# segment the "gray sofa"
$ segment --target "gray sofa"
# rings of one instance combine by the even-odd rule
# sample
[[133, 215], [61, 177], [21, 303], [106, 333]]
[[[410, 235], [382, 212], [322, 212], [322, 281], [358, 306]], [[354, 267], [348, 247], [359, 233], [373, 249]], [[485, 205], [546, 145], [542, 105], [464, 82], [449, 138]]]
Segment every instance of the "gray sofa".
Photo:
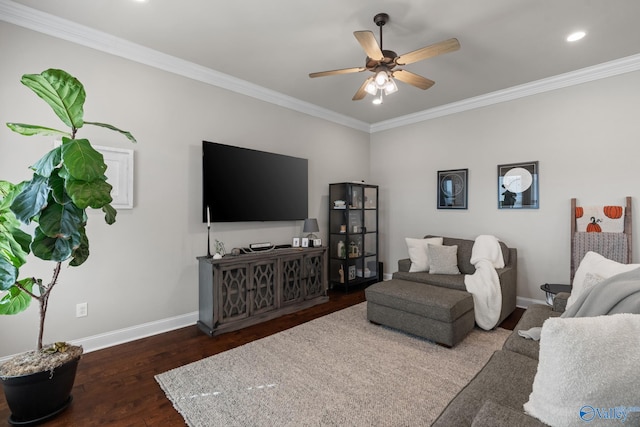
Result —
[[[443, 245], [448, 246], [457, 245], [458, 267], [461, 273], [460, 275], [431, 274], [427, 272], [409, 272], [411, 260], [407, 258], [398, 261], [398, 271], [393, 274], [393, 279], [397, 279], [422, 283], [466, 292], [464, 281], [464, 275], [475, 273], [475, 266], [470, 262], [474, 240], [447, 237], [443, 237]], [[502, 292], [502, 306], [499, 323], [506, 319], [515, 309], [516, 305], [517, 249], [508, 247], [500, 241], [505, 267], [497, 270]], [[428, 235], [424, 238], [439, 236]]]
[[[398, 262], [398, 271], [393, 274], [392, 280], [376, 283], [365, 290], [368, 320], [428, 339], [448, 347], [456, 346], [474, 328], [475, 318], [473, 296], [465, 290], [464, 275], [475, 273], [475, 268], [470, 262], [474, 240], [443, 237], [443, 245], [450, 246], [457, 245], [457, 265], [461, 274], [432, 274], [428, 272], [409, 272], [411, 264], [410, 259], [403, 259]], [[505, 267], [497, 270], [502, 294], [502, 304], [499, 323], [515, 310], [516, 301], [517, 253], [515, 248], [509, 248], [501, 242], [501, 246]]]
[[564, 308], [569, 294], [561, 293], [556, 296], [553, 307], [542, 305], [532, 305], [526, 311], [503, 346], [502, 350], [496, 351], [484, 367], [447, 406], [432, 425], [432, 427], [461, 427], [465, 426], [480, 427], [538, 427], [547, 425], [524, 413], [523, 406], [529, 399], [538, 365], [539, 342], [523, 338], [518, 335], [517, 330], [527, 330], [533, 327], [540, 327], [548, 317], [560, 316]]

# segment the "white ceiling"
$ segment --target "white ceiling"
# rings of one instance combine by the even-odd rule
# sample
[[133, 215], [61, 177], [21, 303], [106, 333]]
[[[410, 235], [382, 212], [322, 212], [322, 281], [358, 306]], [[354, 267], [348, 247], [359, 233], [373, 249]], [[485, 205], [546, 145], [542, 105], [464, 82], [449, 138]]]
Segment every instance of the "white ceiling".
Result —
[[[634, 0], [338, 0], [273, 0], [216, 1], [206, 0], [149, 0], [142, 2], [131, 0], [17, 0], [16, 2], [168, 54], [366, 123], [377, 123], [600, 64], [640, 53], [640, 1]], [[350, 99], [370, 72], [309, 79], [310, 72], [363, 66], [366, 56], [352, 33], [357, 30], [372, 30], [378, 39], [378, 30], [372, 18], [378, 12], [387, 12], [391, 18], [383, 30], [383, 47], [401, 54], [453, 37], [459, 39], [461, 50], [409, 65], [403, 68], [434, 80], [437, 84], [425, 91], [399, 82], [399, 92], [386, 97], [383, 105], [374, 106], [369, 95], [359, 102]], [[584, 40], [571, 44], [565, 41], [567, 34], [580, 29], [588, 32]]]

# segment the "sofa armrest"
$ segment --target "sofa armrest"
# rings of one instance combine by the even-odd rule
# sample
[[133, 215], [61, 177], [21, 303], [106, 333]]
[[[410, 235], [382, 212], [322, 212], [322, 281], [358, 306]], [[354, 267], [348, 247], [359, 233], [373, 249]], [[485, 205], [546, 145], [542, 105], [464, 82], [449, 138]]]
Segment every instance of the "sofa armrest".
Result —
[[489, 400], [486, 400], [474, 418], [471, 427], [511, 427], [515, 426], [522, 427], [536, 427], [545, 426], [545, 424], [530, 416], [521, 411], [517, 411], [511, 408]]
[[567, 303], [567, 301], [570, 295], [570, 293], [566, 292], [561, 292], [557, 294], [556, 294], [553, 301], [553, 311], [559, 312], [561, 313], [565, 311]]
[[409, 272], [411, 265], [411, 260], [408, 258], [404, 259], [402, 259], [398, 260], [398, 271], [403, 272]]

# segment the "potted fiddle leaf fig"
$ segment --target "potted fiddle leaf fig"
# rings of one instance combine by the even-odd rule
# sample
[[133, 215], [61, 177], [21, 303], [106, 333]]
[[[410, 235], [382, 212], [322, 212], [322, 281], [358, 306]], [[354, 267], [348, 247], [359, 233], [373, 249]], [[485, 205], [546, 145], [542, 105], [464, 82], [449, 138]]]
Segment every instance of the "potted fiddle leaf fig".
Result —
[[[11, 315], [24, 311], [35, 298], [40, 306], [39, 332], [36, 349], [14, 357], [0, 366], [0, 377], [11, 412], [10, 423], [20, 425], [40, 422], [61, 412], [69, 405], [77, 364], [82, 352], [82, 347], [59, 342], [49, 345], [43, 345], [45, 319], [50, 295], [57, 283], [63, 262], [73, 267], [81, 266], [89, 256], [89, 241], [86, 233], [87, 209], [102, 209], [107, 224], [115, 223], [116, 211], [111, 205], [111, 187], [105, 175], [106, 167], [102, 154], [93, 148], [89, 140], [78, 138], [77, 133], [85, 125], [98, 126], [122, 133], [132, 142], [137, 142], [130, 133], [104, 123], [84, 121], [83, 111], [86, 95], [83, 85], [74, 77], [62, 70], [50, 69], [38, 74], [25, 74], [20, 81], [46, 102], [69, 129], [63, 130], [21, 123], [6, 123], [12, 131], [28, 136], [38, 135], [58, 138], [62, 141], [31, 166], [34, 176], [29, 180], [16, 184], [0, 180], [0, 314]], [[53, 263], [53, 275], [47, 280], [21, 274], [22, 267], [33, 258]], [[27, 388], [32, 382], [34, 389]]]

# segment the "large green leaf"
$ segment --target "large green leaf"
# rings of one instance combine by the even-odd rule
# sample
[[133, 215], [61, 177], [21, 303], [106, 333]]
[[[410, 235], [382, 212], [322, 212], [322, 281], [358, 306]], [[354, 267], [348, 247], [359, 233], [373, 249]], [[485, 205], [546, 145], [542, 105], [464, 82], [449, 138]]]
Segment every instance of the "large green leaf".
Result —
[[45, 235], [41, 229], [37, 227], [34, 233], [34, 239], [31, 245], [31, 249], [34, 255], [40, 259], [54, 261], [64, 261], [70, 257], [73, 249], [71, 239], [57, 238], [52, 238]]
[[86, 230], [83, 228], [81, 231], [81, 237], [80, 244], [74, 248], [72, 255], [73, 257], [69, 263], [69, 266], [79, 266], [83, 264], [87, 260], [89, 256], [89, 243], [88, 238], [86, 235]]
[[[8, 293], [0, 300], [0, 314], [7, 315], [11, 315], [19, 313], [25, 310], [30, 304], [31, 300], [31, 296], [15, 285], [14, 287], [10, 288]], [[31, 293], [34, 282], [32, 278], [24, 279], [18, 282]]]
[[56, 203], [63, 204], [71, 203], [71, 199], [66, 192], [64, 186], [66, 181], [60, 175], [61, 169], [56, 169], [52, 174], [49, 179], [50, 191], [50, 195]]
[[18, 269], [4, 257], [0, 257], [0, 290], [5, 291], [11, 288], [16, 282], [18, 273]]
[[97, 179], [91, 182], [69, 179], [66, 182], [65, 189], [77, 206], [82, 209], [89, 207], [99, 209], [113, 200], [110, 194], [112, 186], [103, 179]]
[[37, 125], [33, 125], [20, 123], [7, 123], [7, 126], [13, 131], [22, 135], [27, 136], [31, 136], [35, 135], [42, 136], [64, 136], [69, 137], [72, 135], [68, 132], [46, 127]]
[[19, 220], [27, 224], [30, 223], [32, 217], [39, 213], [47, 201], [49, 191], [48, 180], [44, 177], [34, 173], [32, 180], [26, 183], [19, 194], [15, 198], [11, 206], [11, 209]]
[[51, 198], [48, 205], [41, 213], [39, 219], [40, 230], [49, 237], [69, 239], [76, 235], [79, 240], [79, 230], [84, 227], [83, 210], [77, 207], [72, 203], [61, 205]]
[[0, 212], [9, 209], [15, 198], [22, 190], [22, 189], [26, 183], [24, 182], [17, 185], [7, 181], [0, 181]]
[[38, 162], [31, 167], [37, 174], [45, 177], [49, 177], [55, 168], [60, 164], [61, 160], [61, 147], [56, 147], [43, 156]]
[[11, 221], [6, 218], [2, 218], [0, 222], [0, 255], [14, 266], [14, 267], [19, 268], [26, 263], [27, 256], [30, 251], [31, 235], [25, 232], [20, 229], [20, 223], [16, 220]]
[[92, 122], [86, 121], [83, 123], [106, 128], [121, 133], [128, 138], [131, 142], [136, 143], [137, 143], [137, 141], [133, 135], [128, 131], [125, 131], [118, 128], [112, 125], [104, 123], [96, 122]]
[[83, 106], [86, 96], [83, 85], [74, 77], [62, 70], [53, 69], [49, 69], [39, 74], [26, 74], [22, 76], [21, 82], [32, 90], [50, 106], [58, 117], [68, 126], [73, 129], [77, 129], [83, 127]]
[[[88, 181], [90, 182], [94, 180], [103, 178], [107, 168], [102, 154], [95, 150], [87, 139], [73, 139], [63, 138], [63, 142], [61, 151], [62, 155], [62, 160], [70, 176], [77, 180]], [[72, 199], [74, 197], [70, 192]]]
[[116, 222], [117, 211], [109, 204], [107, 204], [102, 207], [102, 209], [105, 214], [105, 222], [110, 225]]

